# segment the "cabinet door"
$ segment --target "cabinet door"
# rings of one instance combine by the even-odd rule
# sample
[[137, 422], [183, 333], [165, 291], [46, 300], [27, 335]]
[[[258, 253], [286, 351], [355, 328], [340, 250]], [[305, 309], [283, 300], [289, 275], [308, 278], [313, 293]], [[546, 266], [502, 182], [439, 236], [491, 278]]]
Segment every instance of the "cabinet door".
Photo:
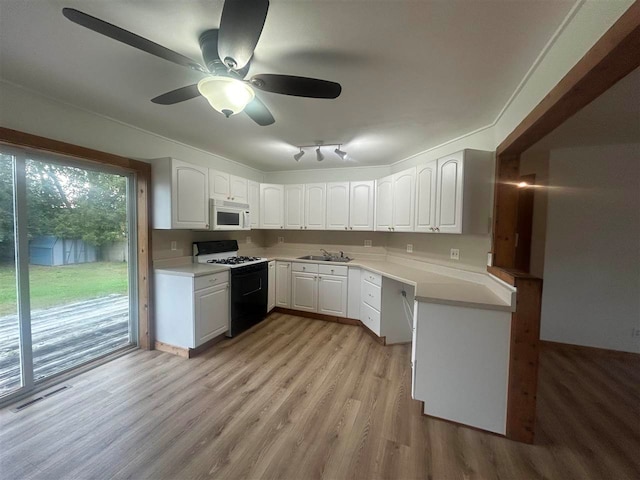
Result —
[[302, 229], [304, 226], [304, 185], [300, 184], [296, 185], [286, 185], [284, 188], [284, 215], [285, 219], [284, 224], [284, 229]]
[[313, 312], [317, 312], [318, 275], [314, 273], [306, 273], [294, 272], [292, 275], [292, 296], [291, 309]]
[[225, 200], [230, 200], [230, 175], [226, 173], [211, 169], [209, 171], [209, 194], [210, 198]]
[[235, 202], [244, 203], [248, 203], [248, 180], [244, 178], [231, 175], [230, 178], [230, 200]]
[[318, 279], [318, 312], [324, 314], [342, 317], [347, 317], [347, 295], [348, 281], [347, 277], [334, 276], [328, 275], [320, 275]]
[[284, 185], [260, 184], [260, 228], [267, 229], [284, 229]]
[[290, 296], [291, 284], [291, 262], [276, 262], [276, 277], [275, 282], [276, 286], [275, 291], [275, 303], [277, 307], [290, 308], [291, 306]]
[[392, 219], [393, 217], [392, 231], [413, 231], [414, 227], [415, 205], [415, 189], [416, 169], [414, 168], [393, 175], [393, 208]]
[[393, 176], [388, 176], [376, 181], [376, 191], [375, 204], [376, 202], [375, 215], [376, 219], [375, 226], [375, 230], [391, 231], [393, 223]]
[[317, 184], [306, 184], [305, 189], [304, 198], [305, 212], [304, 216], [305, 220], [304, 228], [314, 230], [325, 230], [326, 192], [326, 184], [322, 183]]
[[173, 159], [172, 164], [172, 228], [179, 229], [209, 229], [208, 169], [190, 164]]
[[326, 222], [326, 230], [348, 230], [349, 224], [349, 182], [336, 182], [327, 184]]
[[196, 347], [217, 336], [222, 334], [228, 330], [229, 326], [229, 284], [226, 283], [194, 292], [195, 310], [195, 343]]
[[350, 230], [374, 231], [374, 196], [375, 186], [374, 181], [362, 181], [360, 182], [350, 182], [350, 195], [349, 212]]
[[415, 231], [422, 232], [433, 232], [436, 225], [435, 217], [436, 207], [436, 189], [437, 167], [437, 161], [434, 161], [417, 167], [416, 182], [416, 208]]
[[463, 159], [459, 156], [452, 156], [439, 159], [437, 163], [437, 186], [436, 209], [436, 226], [440, 233], [462, 233], [463, 183]]
[[276, 262], [271, 260], [268, 264], [268, 297], [267, 312], [269, 312], [275, 308], [276, 300]]
[[250, 207], [250, 225], [252, 229], [259, 228], [260, 222], [260, 184], [252, 181], [248, 181], [248, 203]]

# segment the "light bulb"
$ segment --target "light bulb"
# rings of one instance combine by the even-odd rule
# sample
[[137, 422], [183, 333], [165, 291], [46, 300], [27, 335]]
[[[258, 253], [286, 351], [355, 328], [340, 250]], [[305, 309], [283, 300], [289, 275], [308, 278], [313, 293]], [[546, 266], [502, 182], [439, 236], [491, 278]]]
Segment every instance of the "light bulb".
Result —
[[228, 117], [234, 115], [243, 111], [247, 104], [253, 100], [255, 96], [253, 89], [244, 82], [229, 77], [215, 76], [211, 76], [203, 79], [198, 83], [197, 87], [201, 95], [205, 97], [213, 108]]

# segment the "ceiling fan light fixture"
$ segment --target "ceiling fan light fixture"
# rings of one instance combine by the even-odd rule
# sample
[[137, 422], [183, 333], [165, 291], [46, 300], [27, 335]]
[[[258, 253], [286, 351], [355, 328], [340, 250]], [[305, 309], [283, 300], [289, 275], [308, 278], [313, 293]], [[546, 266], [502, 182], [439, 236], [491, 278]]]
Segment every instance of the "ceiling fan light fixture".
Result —
[[301, 157], [305, 154], [304, 149], [303, 151], [301, 147], [300, 149], [300, 152], [296, 154], [293, 156], [294, 158], [297, 162], [300, 161]]
[[323, 159], [325, 158], [320, 149], [320, 146], [318, 146], [316, 150], [316, 157], [318, 162], [325, 160]]
[[338, 147], [342, 146], [340, 145], [333, 151], [344, 161], [347, 155], [347, 152], [343, 151]]
[[239, 80], [228, 77], [211, 76], [203, 79], [198, 83], [197, 88], [201, 95], [205, 97], [213, 108], [227, 117], [242, 112], [247, 105], [255, 98], [255, 93], [249, 85]]

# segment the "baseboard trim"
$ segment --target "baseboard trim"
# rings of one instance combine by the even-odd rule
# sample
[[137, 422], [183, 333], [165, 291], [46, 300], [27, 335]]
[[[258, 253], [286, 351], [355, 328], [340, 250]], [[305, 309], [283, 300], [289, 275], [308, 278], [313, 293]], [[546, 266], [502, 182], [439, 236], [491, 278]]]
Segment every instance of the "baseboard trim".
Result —
[[459, 427], [461, 427], [477, 431], [483, 433], [503, 438], [507, 438], [505, 434], [498, 433], [461, 423], [451, 420], [440, 417], [435, 416], [424, 413], [425, 405], [425, 401], [418, 401], [421, 405], [421, 415], [426, 418], [440, 421]]
[[227, 338], [225, 334], [222, 334], [211, 339], [198, 347], [194, 348], [179, 347], [167, 343], [156, 341], [154, 344], [154, 349], [189, 359], [201, 354], [216, 344], [219, 343]]
[[585, 346], [544, 340], [540, 340], [540, 346], [544, 348], [577, 352], [594, 355], [620, 359], [625, 360], [629, 360], [640, 361], [640, 353], [629, 352], [607, 349], [596, 347]]
[[356, 326], [360, 326], [378, 342], [382, 345], [386, 345], [386, 337], [379, 337], [359, 320], [350, 318], [327, 315], [314, 312], [308, 312], [284, 308], [282, 307], [276, 307], [271, 311], [274, 312], [319, 320]]

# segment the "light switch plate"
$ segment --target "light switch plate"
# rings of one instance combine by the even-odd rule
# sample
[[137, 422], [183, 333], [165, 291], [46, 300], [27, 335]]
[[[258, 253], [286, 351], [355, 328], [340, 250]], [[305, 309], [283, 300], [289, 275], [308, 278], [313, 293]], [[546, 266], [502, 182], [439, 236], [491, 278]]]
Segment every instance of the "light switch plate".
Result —
[[247, 236], [246, 238], [246, 242], [247, 244], [251, 244], [252, 242], [251, 236]]
[[371, 247], [372, 245], [372, 241], [370, 240], [364, 240], [364, 247]]
[[171, 251], [176, 251], [177, 249], [177, 242], [175, 241], [171, 241], [170, 247]]
[[278, 243], [284, 243], [284, 237], [278, 237]]
[[406, 249], [407, 253], [413, 253], [413, 245], [411, 244], [407, 244], [407, 245]]
[[450, 252], [450, 258], [453, 260], [459, 260], [460, 258], [460, 250], [458, 249], [451, 249]]

